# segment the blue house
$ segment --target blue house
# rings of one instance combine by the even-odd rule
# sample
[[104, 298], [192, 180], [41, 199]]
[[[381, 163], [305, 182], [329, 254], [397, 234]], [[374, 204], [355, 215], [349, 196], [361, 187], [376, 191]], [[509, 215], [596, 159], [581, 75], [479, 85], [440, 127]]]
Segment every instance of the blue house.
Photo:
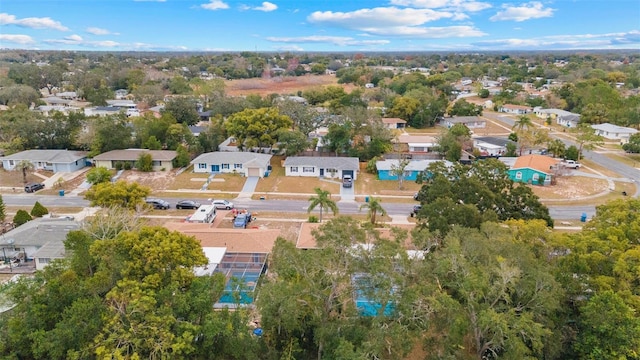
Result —
[[[404, 180], [415, 181], [420, 173], [424, 171], [430, 164], [437, 162], [444, 162], [447, 167], [452, 165], [450, 161], [436, 160], [411, 160], [405, 168], [404, 171]], [[398, 180], [398, 175], [394, 174], [394, 170], [399, 166], [401, 160], [395, 159], [388, 159], [375, 162], [379, 180]]]
[[559, 160], [548, 156], [532, 154], [514, 158], [499, 158], [511, 168], [508, 170], [509, 178], [515, 182], [519, 182], [537, 185], [550, 185], [554, 173], [558, 166]]

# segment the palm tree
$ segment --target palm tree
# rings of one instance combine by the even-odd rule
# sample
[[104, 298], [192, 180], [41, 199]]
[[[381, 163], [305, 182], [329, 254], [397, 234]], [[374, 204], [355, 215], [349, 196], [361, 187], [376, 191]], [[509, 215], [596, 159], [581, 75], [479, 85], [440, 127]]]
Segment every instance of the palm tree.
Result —
[[566, 147], [565, 143], [562, 140], [558, 139], [554, 139], [550, 141], [549, 141], [547, 145], [548, 149], [548, 152], [552, 153], [554, 158], [563, 155], [565, 151]]
[[309, 213], [319, 206], [320, 208], [320, 214], [319, 221], [322, 222], [322, 217], [323, 209], [328, 211], [328, 209], [332, 211], [334, 215], [338, 213], [338, 208], [335, 202], [330, 199], [330, 194], [331, 195], [329, 191], [325, 191], [319, 188], [315, 188], [314, 190], [318, 196], [313, 196], [309, 198], [310, 204], [308, 209], [308, 213]]
[[368, 208], [368, 217], [370, 220], [372, 225], [376, 225], [376, 217], [379, 213], [382, 216], [388, 215], [387, 214], [386, 210], [381, 206], [381, 200], [376, 198], [370, 197], [367, 203], [360, 206], [360, 211], [364, 208]]
[[23, 183], [26, 184], [27, 182], [27, 171], [31, 171], [35, 168], [32, 162], [27, 160], [22, 160], [16, 164], [15, 169], [21, 170], [22, 171], [23, 179]]
[[530, 117], [529, 117], [525, 115], [520, 115], [522, 116], [519, 116], [517, 121], [515, 121], [514, 126], [511, 128], [517, 133], [531, 129], [534, 125]]

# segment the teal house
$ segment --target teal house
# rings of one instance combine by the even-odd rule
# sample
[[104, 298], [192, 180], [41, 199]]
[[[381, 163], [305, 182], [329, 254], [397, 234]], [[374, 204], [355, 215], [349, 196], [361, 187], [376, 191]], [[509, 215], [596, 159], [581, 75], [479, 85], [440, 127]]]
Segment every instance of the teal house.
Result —
[[554, 174], [558, 166], [559, 160], [545, 155], [535, 155], [531, 154], [515, 158], [500, 158], [500, 160], [507, 164], [510, 168], [508, 172], [510, 179], [515, 182], [519, 182], [537, 185], [550, 185]]
[[[447, 167], [452, 165], [450, 161], [436, 160], [411, 160], [404, 169], [404, 180], [411, 181], [415, 181], [420, 173], [424, 171], [431, 163], [440, 162], [444, 162]], [[388, 159], [375, 162], [379, 180], [398, 180], [398, 175], [396, 170], [400, 164], [400, 160], [396, 159]]]

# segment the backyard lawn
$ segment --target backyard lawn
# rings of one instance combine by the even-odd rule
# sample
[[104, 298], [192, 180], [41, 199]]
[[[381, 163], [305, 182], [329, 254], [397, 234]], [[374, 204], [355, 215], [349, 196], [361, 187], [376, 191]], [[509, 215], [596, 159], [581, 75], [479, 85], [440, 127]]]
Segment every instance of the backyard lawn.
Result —
[[404, 189], [400, 191], [398, 181], [384, 180], [378, 180], [377, 175], [368, 173], [361, 171], [358, 176], [358, 178], [355, 183], [356, 189], [356, 194], [363, 195], [384, 195], [407, 196], [412, 196], [415, 192], [419, 191], [422, 186], [414, 181], [409, 181], [405, 180], [403, 184]]

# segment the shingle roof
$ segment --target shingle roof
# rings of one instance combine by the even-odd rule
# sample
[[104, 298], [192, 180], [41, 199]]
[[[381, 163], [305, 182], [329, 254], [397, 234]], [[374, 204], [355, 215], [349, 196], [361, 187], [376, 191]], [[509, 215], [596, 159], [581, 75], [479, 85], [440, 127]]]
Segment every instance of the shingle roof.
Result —
[[0, 160], [13, 160], [17, 161], [24, 160], [28, 160], [34, 162], [43, 162], [67, 164], [86, 158], [86, 152], [77, 151], [61, 150], [36, 149], [32, 150], [28, 150], [17, 153], [0, 158]]
[[399, 118], [382, 118], [382, 122], [386, 124], [399, 124], [397, 123], [405, 124], [408, 122], [404, 120]]
[[188, 223], [168, 222], [164, 226], [170, 230], [177, 231], [190, 236], [194, 236], [200, 242], [202, 247], [226, 247], [228, 253], [232, 252], [249, 253], [270, 253], [277, 239], [281, 234], [279, 229], [241, 229], [219, 228], [211, 227], [211, 224]]
[[530, 110], [533, 108], [529, 106], [510, 104], [505, 104], [502, 106], [503, 108], [514, 109]]
[[159, 150], [137, 149], [125, 149], [123, 150], [113, 150], [96, 156], [92, 159], [100, 161], [104, 160], [127, 161], [134, 161], [138, 160], [139, 156], [144, 153], [149, 153], [154, 161], [172, 161], [177, 155], [176, 151], [170, 150]]
[[[426, 169], [430, 164], [441, 161], [448, 167], [452, 165], [452, 163], [448, 161], [438, 160], [411, 160], [405, 168], [405, 171], [422, 171]], [[393, 166], [398, 166], [400, 160], [396, 159], [388, 159], [375, 162], [377, 170], [392, 170]]]
[[602, 123], [604, 124], [600, 124], [592, 125], [592, 128], [603, 131], [613, 133], [617, 133], [634, 134], [638, 132], [638, 130], [632, 128], [624, 127], [608, 123]]
[[427, 135], [415, 135], [403, 134], [398, 137], [397, 143], [433, 143], [433, 144], [437, 143], [437, 139], [435, 137]]
[[74, 221], [66, 219], [54, 219], [36, 218], [4, 234], [2, 239], [0, 239], [0, 243], [8, 244], [9, 239], [13, 239], [13, 244], [18, 247], [31, 246], [39, 247], [44, 245], [51, 241], [62, 243], [66, 238], [68, 232], [79, 229], [80, 225]]
[[268, 154], [255, 153], [251, 152], [222, 152], [211, 152], [202, 154], [191, 161], [191, 164], [195, 164], [204, 163], [208, 164], [237, 163], [245, 164], [252, 163], [252, 165], [261, 165], [264, 167], [269, 166], [272, 155]]
[[504, 147], [508, 144], [511, 143], [516, 144], [513, 141], [506, 138], [490, 137], [479, 137], [472, 139], [475, 141], [482, 142], [490, 144], [499, 146]]
[[301, 157], [288, 157], [285, 161], [284, 166], [313, 166], [326, 169], [347, 170], [359, 170], [359, 158], [355, 157]]
[[560, 160], [548, 156], [532, 154], [518, 157], [513, 165], [512, 169], [530, 168], [544, 173], [549, 174], [551, 167], [557, 165]]
[[479, 122], [486, 122], [485, 120], [477, 116], [454, 116], [456, 117], [446, 118], [445, 117], [445, 121], [451, 123], [460, 123]]

